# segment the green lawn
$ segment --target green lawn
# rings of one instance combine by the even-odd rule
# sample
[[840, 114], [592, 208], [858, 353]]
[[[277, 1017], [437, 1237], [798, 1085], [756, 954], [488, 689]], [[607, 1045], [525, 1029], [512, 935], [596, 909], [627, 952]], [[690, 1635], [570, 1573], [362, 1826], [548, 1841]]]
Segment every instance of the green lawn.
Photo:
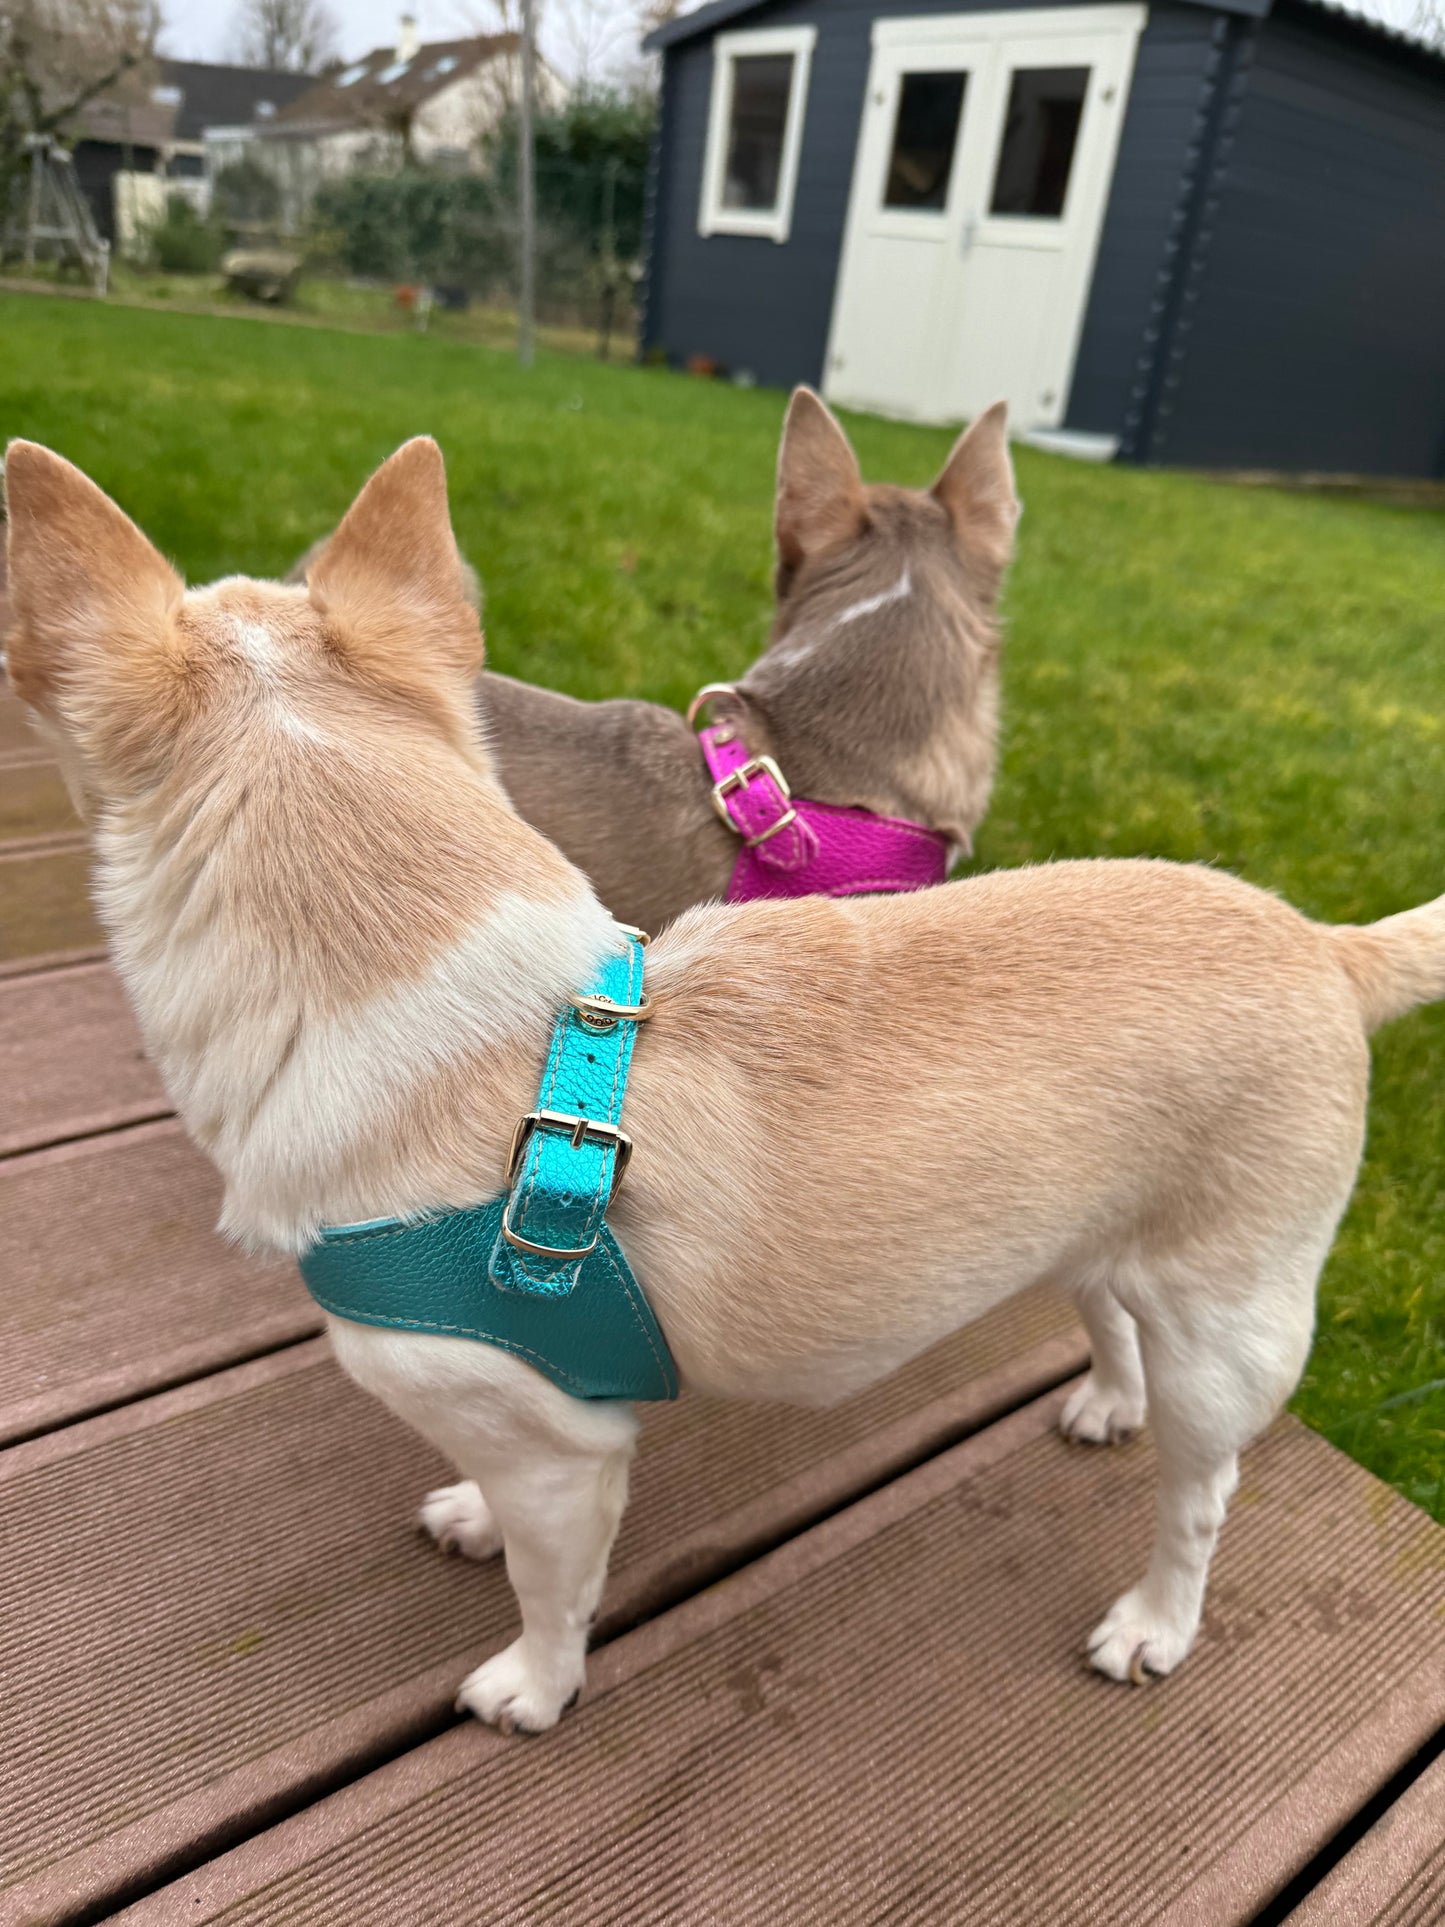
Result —
[[[0, 431], [47, 441], [89, 470], [198, 581], [228, 570], [279, 572], [341, 513], [368, 469], [406, 435], [429, 430], [447, 450], [457, 534], [485, 576], [492, 664], [587, 697], [629, 692], [681, 705], [701, 682], [739, 672], [762, 642], [768, 620], [770, 492], [782, 397], [552, 357], [524, 377], [504, 354], [429, 338], [378, 338], [15, 297], [0, 298]], [[1146, 853], [1218, 863], [1331, 920], [1375, 918], [1445, 890], [1445, 515], [1223, 487], [1183, 477], [1085, 467], [1021, 450], [1022, 536], [1009, 602], [1004, 767], [977, 856], [983, 869], [1061, 856]], [[1407, 1019], [1378, 1040], [1369, 1150], [1357, 1196], [1325, 1278], [1318, 1344], [1296, 1405], [1305, 1418], [1441, 1519], [1445, 1518], [1445, 1006]], [[850, 423], [868, 476], [922, 483], [943, 460], [949, 435], [862, 418]]]

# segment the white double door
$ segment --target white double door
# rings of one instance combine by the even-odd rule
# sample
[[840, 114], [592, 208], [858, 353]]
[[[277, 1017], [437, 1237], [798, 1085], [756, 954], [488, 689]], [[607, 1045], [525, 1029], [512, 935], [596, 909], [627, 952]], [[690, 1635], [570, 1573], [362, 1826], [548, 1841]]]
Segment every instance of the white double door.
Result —
[[1049, 10], [962, 14], [877, 22], [823, 384], [830, 400], [925, 421], [955, 421], [1005, 397], [1018, 432], [1056, 427], [1067, 400], [1145, 9], [1143, 5], [1078, 6]]

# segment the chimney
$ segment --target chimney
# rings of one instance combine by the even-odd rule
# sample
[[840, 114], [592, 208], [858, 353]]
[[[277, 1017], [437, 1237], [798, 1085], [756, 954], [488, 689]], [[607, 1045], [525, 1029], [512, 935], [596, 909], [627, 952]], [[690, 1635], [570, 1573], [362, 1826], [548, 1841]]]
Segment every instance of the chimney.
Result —
[[399, 35], [395, 55], [395, 60], [408, 62], [415, 58], [420, 48], [417, 18], [412, 13], [403, 13], [400, 17]]

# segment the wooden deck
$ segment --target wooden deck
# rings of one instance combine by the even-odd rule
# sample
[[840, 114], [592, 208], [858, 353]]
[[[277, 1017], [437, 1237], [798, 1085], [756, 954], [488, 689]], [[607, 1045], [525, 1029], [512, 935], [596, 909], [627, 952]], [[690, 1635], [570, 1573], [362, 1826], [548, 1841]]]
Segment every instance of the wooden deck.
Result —
[[[123, 1917], [138, 1922], [762, 1922], [1031, 1923], [1440, 1922], [1445, 1905], [1445, 1531], [1291, 1420], [1248, 1454], [1196, 1654], [1176, 1679], [1140, 1692], [1111, 1686], [1083, 1668], [1082, 1637], [1141, 1565], [1150, 1525], [1151, 1451], [1068, 1449], [1052, 1429], [1063, 1387], [1086, 1357], [1069, 1308], [1043, 1293], [1009, 1305], [861, 1398], [827, 1415], [684, 1401], [650, 1413], [582, 1703], [555, 1733], [528, 1743], [456, 1721], [450, 1700], [463, 1673], [512, 1634], [515, 1614], [500, 1566], [444, 1560], [414, 1532], [416, 1502], [446, 1468], [335, 1370], [292, 1268], [251, 1261], [213, 1237], [217, 1183], [175, 1125], [107, 965], [82, 890], [83, 861], [44, 761], [0, 698], [0, 1543], [6, 1549], [0, 1618], [0, 1927]], [[4, 896], [7, 864], [48, 880]]]

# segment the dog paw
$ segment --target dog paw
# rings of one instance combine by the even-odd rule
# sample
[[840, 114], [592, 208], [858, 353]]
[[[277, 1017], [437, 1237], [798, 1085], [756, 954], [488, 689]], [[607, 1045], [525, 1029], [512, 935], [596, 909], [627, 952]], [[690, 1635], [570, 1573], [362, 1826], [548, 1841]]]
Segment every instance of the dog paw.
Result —
[[473, 1481], [464, 1481], [429, 1493], [419, 1513], [419, 1524], [444, 1553], [461, 1555], [476, 1560], [486, 1560], [501, 1550], [503, 1541], [501, 1532], [478, 1486]]
[[1135, 1435], [1144, 1424], [1145, 1408], [1143, 1395], [1119, 1391], [1100, 1384], [1091, 1372], [1068, 1398], [1060, 1417], [1060, 1430], [1065, 1438], [1074, 1442], [1097, 1444], [1121, 1443]]
[[539, 1669], [524, 1651], [524, 1642], [520, 1639], [470, 1674], [459, 1689], [455, 1707], [508, 1734], [515, 1732], [539, 1733], [553, 1727], [581, 1690], [583, 1667], [558, 1671]]
[[1088, 1661], [1094, 1669], [1119, 1682], [1141, 1685], [1172, 1672], [1186, 1656], [1193, 1641], [1193, 1628], [1181, 1632], [1162, 1615], [1150, 1612], [1137, 1589], [1118, 1600], [1088, 1641]]

